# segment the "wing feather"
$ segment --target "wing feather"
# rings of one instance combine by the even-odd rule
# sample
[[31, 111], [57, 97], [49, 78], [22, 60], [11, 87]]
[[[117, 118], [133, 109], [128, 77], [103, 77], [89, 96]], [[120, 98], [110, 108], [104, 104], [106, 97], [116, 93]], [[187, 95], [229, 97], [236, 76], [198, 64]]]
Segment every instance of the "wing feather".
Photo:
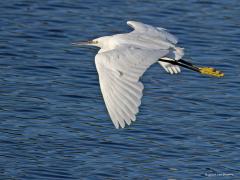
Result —
[[139, 33], [149, 34], [147, 35], [152, 36], [163, 38], [161, 39], [166, 40], [174, 44], [177, 44], [178, 40], [177, 37], [168, 32], [167, 31], [166, 29], [159, 27], [154, 27], [150, 25], [145, 24], [140, 22], [132, 21], [127, 21], [127, 23], [130, 27], [134, 28], [135, 31]]
[[[178, 65], [170, 64], [171, 63], [163, 62], [159, 61], [159, 63], [165, 70], [171, 74], [176, 74], [181, 72], [180, 67]], [[174, 60], [169, 58], [164, 57], [163, 59], [172, 60]]]
[[111, 119], [116, 128], [120, 127], [124, 128], [126, 124], [130, 125], [132, 121], [136, 121], [136, 114], [138, 113], [140, 104], [141, 104], [142, 93], [144, 86], [139, 80], [148, 67], [154, 63], [160, 58], [164, 56], [170, 52], [167, 50], [162, 50], [142, 49], [138, 47], [137, 48], [133, 46], [129, 47], [124, 46], [109, 51], [105, 51], [97, 54], [95, 58], [95, 62], [99, 77], [100, 86], [105, 103]]

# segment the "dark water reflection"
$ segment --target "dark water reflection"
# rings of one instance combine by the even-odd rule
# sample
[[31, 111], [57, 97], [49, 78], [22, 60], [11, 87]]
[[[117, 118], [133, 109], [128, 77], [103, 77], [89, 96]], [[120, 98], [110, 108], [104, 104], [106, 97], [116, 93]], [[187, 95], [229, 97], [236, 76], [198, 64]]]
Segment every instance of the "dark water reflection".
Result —
[[[240, 10], [239, 1], [169, 1], [93, 1], [53, 0], [49, 1], [11, 0], [0, 2], [0, 80], [1, 84], [0, 91], [0, 175], [1, 179], [137, 179], [197, 179], [212, 174], [218, 178], [223, 173], [233, 174], [222, 178], [238, 179], [240, 163], [239, 155], [240, 147], [239, 141], [240, 135], [240, 102], [239, 83], [240, 73], [239, 48], [240, 26], [239, 22]], [[172, 76], [167, 74], [156, 64], [144, 74], [143, 80], [145, 87], [141, 110], [135, 123], [131, 126], [123, 130], [115, 130], [106, 112], [98, 84], [98, 79], [94, 63], [94, 58], [97, 48], [81, 49], [72, 47], [71, 42], [88, 39], [111, 34], [130, 31], [125, 22], [130, 19], [164, 27], [179, 37], [181, 46], [185, 47], [187, 57], [191, 57], [198, 64], [212, 66], [225, 71], [225, 77], [221, 79], [208, 78], [184, 70], [180, 75]]]

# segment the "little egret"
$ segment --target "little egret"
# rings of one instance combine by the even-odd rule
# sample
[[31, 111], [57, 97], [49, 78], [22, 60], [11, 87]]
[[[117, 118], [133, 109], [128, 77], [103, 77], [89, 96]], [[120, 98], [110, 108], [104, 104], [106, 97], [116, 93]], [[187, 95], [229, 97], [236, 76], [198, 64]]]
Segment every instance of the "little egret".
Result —
[[166, 29], [149, 25], [134, 21], [128, 21], [127, 24], [135, 30], [129, 33], [101, 37], [90, 41], [73, 43], [75, 45], [89, 45], [101, 48], [95, 58], [96, 67], [99, 77], [100, 88], [109, 114], [116, 128], [124, 128], [126, 124], [130, 125], [132, 121], [136, 121], [136, 115], [139, 111], [139, 107], [141, 103], [142, 94], [144, 86], [139, 80], [139, 79], [147, 69], [149, 67], [154, 63], [158, 62], [168, 73], [173, 74], [181, 73], [180, 66], [187, 68], [200, 73], [222, 78], [223, 73], [212, 68], [206, 67], [198, 67], [182, 59], [184, 53], [184, 49], [176, 46], [178, 39], [173, 35], [169, 33]]

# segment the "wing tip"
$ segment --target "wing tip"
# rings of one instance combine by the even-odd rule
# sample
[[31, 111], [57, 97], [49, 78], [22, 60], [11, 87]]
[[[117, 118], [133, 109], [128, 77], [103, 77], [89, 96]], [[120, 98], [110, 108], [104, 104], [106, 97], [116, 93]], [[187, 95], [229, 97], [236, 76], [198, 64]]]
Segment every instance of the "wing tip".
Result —
[[128, 20], [127, 23], [128, 25], [137, 21], [132, 20]]
[[116, 129], [120, 129], [120, 128], [124, 129], [126, 126], [126, 125], [130, 126], [132, 123], [136, 121], [136, 115], [134, 115], [127, 120], [127, 122], [125, 119], [123, 123], [118, 122], [120, 121], [114, 122], [113, 123]]
[[128, 22], [127, 20], [127, 25], [134, 29], [134, 25], [133, 25], [136, 21], [129, 20]]

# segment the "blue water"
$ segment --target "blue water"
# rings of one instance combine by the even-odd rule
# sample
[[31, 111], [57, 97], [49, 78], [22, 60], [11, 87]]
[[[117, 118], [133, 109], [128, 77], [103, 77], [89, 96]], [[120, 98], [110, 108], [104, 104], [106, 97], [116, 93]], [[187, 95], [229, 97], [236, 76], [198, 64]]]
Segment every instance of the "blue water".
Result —
[[[9, 0], [0, 2], [0, 179], [32, 180], [39, 179], [47, 180], [68, 179], [197, 179], [201, 178], [220, 179], [240, 179], [240, 53], [239, 49], [240, 45], [240, 4], [238, 0], [227, 1], [217, 0], [211, 2], [190, 0], [184, 1], [137, 1], [133, 0], [123, 1], [92, 1], [58, 0], [43, 1], [25, 0]], [[185, 48], [186, 57], [191, 58], [196, 64], [212, 66], [225, 72], [225, 78], [210, 78], [184, 69], [180, 75], [169, 75], [157, 64], [152, 66], [144, 75], [142, 79], [145, 86], [142, 104], [136, 121], [131, 126], [124, 129], [116, 130], [107, 114], [100, 90], [94, 60], [98, 48], [77, 48], [71, 46], [71, 42], [90, 39], [105, 35], [128, 32], [132, 29], [126, 25], [126, 20], [135, 20], [166, 28], [180, 38], [180, 46]]]

